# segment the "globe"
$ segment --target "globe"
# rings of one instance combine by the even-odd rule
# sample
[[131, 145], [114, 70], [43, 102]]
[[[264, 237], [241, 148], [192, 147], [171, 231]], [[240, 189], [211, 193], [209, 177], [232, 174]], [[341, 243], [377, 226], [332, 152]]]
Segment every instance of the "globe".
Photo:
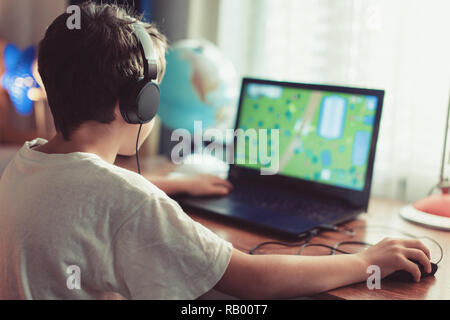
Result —
[[203, 129], [211, 128], [226, 129], [233, 127], [236, 114], [239, 87], [237, 73], [231, 61], [213, 44], [205, 40], [184, 40], [174, 44], [167, 54], [167, 68], [165, 76], [160, 86], [161, 92], [160, 108], [158, 114], [163, 124], [170, 129], [186, 129], [193, 134], [195, 121], [201, 121]]

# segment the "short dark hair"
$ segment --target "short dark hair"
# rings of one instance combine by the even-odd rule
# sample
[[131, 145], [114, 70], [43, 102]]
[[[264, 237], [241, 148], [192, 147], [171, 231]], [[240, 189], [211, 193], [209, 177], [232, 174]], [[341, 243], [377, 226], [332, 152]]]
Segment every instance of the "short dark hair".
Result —
[[[62, 133], [64, 139], [69, 140], [72, 132], [85, 122], [90, 121], [96, 121], [102, 123], [110, 123], [115, 119], [114, 112], [115, 105], [119, 98], [121, 89], [131, 80], [136, 80], [143, 76], [143, 61], [137, 37], [133, 33], [131, 17], [141, 21], [141, 18], [127, 9], [116, 5], [88, 3], [80, 4], [81, 20], [81, 28], [70, 30], [66, 25], [71, 14], [65, 13], [56, 18], [47, 30], [44, 39], [40, 42], [38, 58], [38, 69], [44, 85], [51, 111], [53, 115], [56, 130]], [[159, 58], [158, 64], [159, 68], [158, 83], [162, 80], [165, 70], [165, 55], [167, 48], [167, 38], [159, 32], [154, 24], [143, 23], [152, 38]]]

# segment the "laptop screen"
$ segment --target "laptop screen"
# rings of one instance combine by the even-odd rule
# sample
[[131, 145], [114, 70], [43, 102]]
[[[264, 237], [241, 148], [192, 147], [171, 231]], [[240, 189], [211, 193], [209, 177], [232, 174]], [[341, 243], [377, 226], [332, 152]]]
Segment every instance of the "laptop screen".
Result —
[[[377, 96], [303, 88], [281, 84], [253, 82], [245, 81], [242, 93], [239, 118], [237, 127], [245, 131], [251, 129], [278, 129], [279, 135], [278, 154], [270, 154], [278, 158], [279, 163], [278, 174], [294, 178], [307, 180], [353, 190], [361, 191], [364, 189], [375, 120], [380, 100]], [[237, 166], [253, 169], [259, 169], [263, 167], [257, 159], [251, 159], [254, 155], [248, 152], [240, 155], [237, 149], [236, 159], [245, 159], [245, 161], [235, 162]], [[267, 144], [270, 153], [271, 135], [268, 134]], [[246, 143], [257, 145], [255, 141], [250, 141]]]

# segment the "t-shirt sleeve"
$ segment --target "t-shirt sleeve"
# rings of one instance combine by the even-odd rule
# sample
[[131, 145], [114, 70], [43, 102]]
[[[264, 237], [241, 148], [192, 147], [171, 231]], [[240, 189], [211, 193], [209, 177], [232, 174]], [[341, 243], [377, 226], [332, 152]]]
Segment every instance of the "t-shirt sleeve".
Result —
[[229, 264], [232, 252], [232, 245], [189, 217], [176, 202], [168, 198], [147, 200], [118, 230], [113, 243], [115, 274], [125, 291], [125, 297], [133, 299], [195, 299], [211, 290], [220, 280]]

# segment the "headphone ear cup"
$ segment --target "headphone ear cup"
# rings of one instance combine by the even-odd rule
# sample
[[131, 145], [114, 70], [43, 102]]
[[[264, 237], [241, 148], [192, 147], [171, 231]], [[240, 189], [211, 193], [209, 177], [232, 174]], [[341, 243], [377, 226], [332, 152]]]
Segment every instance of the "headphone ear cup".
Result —
[[160, 100], [160, 90], [158, 85], [151, 81], [147, 82], [141, 90], [138, 96], [138, 117], [142, 123], [147, 123], [154, 119], [157, 114], [159, 106]]
[[122, 90], [121, 95], [119, 101], [120, 111], [123, 118], [127, 123], [131, 124], [135, 124], [137, 123], [133, 123], [137, 120], [135, 117], [131, 117], [134, 119], [130, 119], [129, 115], [134, 114], [133, 109], [136, 110], [136, 83], [129, 83], [129, 84], [125, 86]]
[[159, 107], [160, 93], [159, 86], [152, 82], [144, 79], [137, 82], [128, 84], [123, 90], [119, 100], [120, 109], [123, 119], [130, 124], [144, 124], [150, 122], [156, 115]]

